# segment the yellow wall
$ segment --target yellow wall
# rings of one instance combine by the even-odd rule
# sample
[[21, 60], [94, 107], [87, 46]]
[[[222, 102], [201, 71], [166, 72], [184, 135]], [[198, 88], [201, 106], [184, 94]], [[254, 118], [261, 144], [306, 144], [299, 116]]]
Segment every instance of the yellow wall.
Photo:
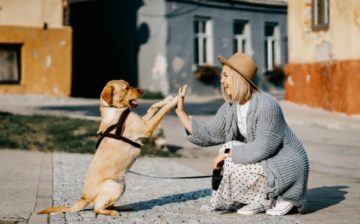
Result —
[[42, 27], [45, 22], [51, 27], [63, 27], [63, 0], [0, 0], [0, 25], [30, 26], [40, 26]]
[[288, 35], [289, 63], [308, 63], [335, 60], [360, 59], [360, 0], [330, 0], [329, 16], [330, 22], [328, 31], [312, 31], [311, 26], [311, 20], [312, 16], [311, 11], [311, 0], [288, 0]]
[[59, 96], [69, 96], [71, 88], [71, 72], [72, 30], [70, 27], [66, 27], [43, 30], [42, 28], [29, 27], [5, 26], [0, 26], [0, 44], [7, 43], [13, 43], [22, 44], [21, 53], [21, 81], [20, 85], [0, 85], [0, 93], [23, 94], [27, 93], [34, 94], [39, 94]]

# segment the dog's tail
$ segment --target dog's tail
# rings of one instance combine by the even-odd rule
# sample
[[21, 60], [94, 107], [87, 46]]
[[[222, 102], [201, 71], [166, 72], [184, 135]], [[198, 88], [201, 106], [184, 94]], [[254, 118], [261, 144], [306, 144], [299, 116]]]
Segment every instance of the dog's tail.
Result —
[[90, 203], [89, 202], [89, 201], [83, 198], [80, 199], [80, 200], [75, 203], [72, 207], [51, 207], [40, 211], [38, 214], [46, 214], [60, 212], [76, 212], [81, 210]]

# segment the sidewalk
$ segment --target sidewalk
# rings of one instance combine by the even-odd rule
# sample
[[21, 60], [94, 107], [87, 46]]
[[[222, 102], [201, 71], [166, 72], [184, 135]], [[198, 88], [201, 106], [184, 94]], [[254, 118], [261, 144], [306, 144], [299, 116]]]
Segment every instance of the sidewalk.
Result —
[[0, 223], [47, 223], [47, 217], [36, 215], [36, 212], [41, 208], [52, 206], [52, 154], [48, 153], [33, 152], [17, 150], [0, 150], [0, 178], [1, 182], [0, 187]]
[[[307, 151], [310, 161], [309, 194], [310, 214], [287, 216], [281, 219], [260, 215], [251, 218], [226, 215], [221, 216], [222, 223], [237, 221], [242, 223], [246, 221], [256, 223], [359, 223], [360, 193], [360, 122], [360, 116], [350, 117], [340, 114], [293, 104], [285, 101], [280, 102], [287, 122], [302, 141]], [[73, 191], [62, 196], [68, 200], [78, 196], [77, 192], [81, 187], [81, 183], [72, 184], [69, 179], [79, 177], [81, 182], [81, 172], [64, 171], [66, 163], [72, 164], [71, 158], [79, 159], [84, 163], [79, 169], [85, 169], [91, 155], [64, 154], [47, 154], [34, 152], [20, 151], [0, 150], [0, 173], [1, 185], [0, 220], [36, 223], [46, 223], [46, 218], [31, 214], [39, 208], [47, 207], [51, 202], [52, 192], [54, 196], [64, 189], [61, 184], [74, 187]], [[121, 220], [132, 220], [138, 223], [144, 223], [142, 216], [151, 217], [154, 222], [162, 223], [175, 217], [186, 220], [181, 208], [186, 210], [193, 223], [201, 223], [207, 221], [213, 224], [220, 214], [211, 214], [209, 219], [197, 220], [208, 216], [198, 212], [199, 204], [209, 198], [209, 191], [203, 190], [210, 187], [208, 182], [199, 183], [190, 181], [180, 186], [178, 182], [167, 181], [157, 189], [167, 189], [158, 194], [156, 189], [143, 187], [152, 181], [130, 176], [128, 185], [137, 185], [135, 189], [128, 188], [127, 192], [128, 196], [124, 200], [135, 206], [151, 206], [138, 212], [126, 212]], [[61, 115], [91, 119], [99, 119], [98, 99], [55, 98], [38, 96], [14, 96], [0, 95], [0, 111], [5, 111], [24, 114], [31, 114], [36, 113]], [[168, 144], [172, 147], [178, 148], [183, 158], [169, 159], [151, 164], [165, 164], [158, 170], [166, 170], [170, 167], [176, 168], [188, 174], [209, 174], [210, 161], [217, 151], [217, 147], [210, 147], [202, 150], [186, 141], [183, 129], [174, 114], [170, 113], [161, 125], [165, 132]], [[222, 101], [218, 99], [209, 99], [205, 102], [196, 99], [187, 99], [186, 109], [195, 119], [206, 120], [215, 113]], [[154, 101], [144, 100], [136, 112], [141, 113]], [[54, 189], [52, 189], [52, 178], [56, 171], [58, 177], [69, 178], [62, 183], [54, 177]], [[175, 195], [186, 198], [176, 204], [164, 201], [176, 200]], [[67, 223], [77, 223], [78, 218], [71, 214]], [[81, 213], [88, 220], [90, 212], [86, 211]], [[53, 223], [62, 223], [64, 217], [56, 219]], [[151, 161], [145, 158], [138, 161], [146, 164]], [[178, 173], [176, 169], [172, 171], [171, 175]], [[143, 181], [144, 185], [140, 187], [138, 183]], [[164, 214], [165, 210], [174, 216]], [[188, 189], [192, 189], [194, 193], [189, 193]], [[103, 222], [113, 223], [107, 219]], [[54, 160], [54, 173], [52, 166]], [[140, 204], [135, 204], [138, 199]], [[120, 200], [119, 205], [124, 205]]]

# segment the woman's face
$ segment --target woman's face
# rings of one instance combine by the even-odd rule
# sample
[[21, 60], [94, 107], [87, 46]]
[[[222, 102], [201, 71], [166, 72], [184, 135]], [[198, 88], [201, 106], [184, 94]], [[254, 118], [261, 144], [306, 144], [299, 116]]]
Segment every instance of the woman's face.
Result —
[[232, 81], [231, 76], [232, 72], [231, 68], [225, 65], [224, 64], [221, 74], [221, 83], [223, 87], [224, 91], [227, 96], [231, 97], [232, 89]]

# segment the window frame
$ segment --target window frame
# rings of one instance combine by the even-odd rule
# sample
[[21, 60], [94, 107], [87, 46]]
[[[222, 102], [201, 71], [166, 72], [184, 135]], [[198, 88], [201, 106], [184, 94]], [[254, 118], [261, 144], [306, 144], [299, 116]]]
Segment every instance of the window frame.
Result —
[[[194, 64], [198, 66], [207, 65], [213, 65], [213, 31], [212, 33], [213, 27], [211, 17], [203, 16], [194, 16], [193, 21], [193, 31], [194, 39], [193, 37], [194, 43]], [[200, 28], [198, 28], [198, 32], [196, 34], [195, 26], [200, 24]], [[203, 27], [206, 32], [201, 32], [201, 31]], [[201, 24], [205, 24], [205, 27], [202, 26], [204, 25]], [[197, 46], [196, 43], [196, 39], [197, 41]], [[205, 42], [205, 47], [204, 44], [204, 40]]]
[[[265, 62], [265, 66], [264, 66], [266, 71], [270, 71], [274, 70], [275, 66], [281, 66], [281, 55], [280, 28], [279, 24], [280, 23], [267, 21], [266, 23], [265, 21], [264, 32], [265, 43], [264, 50]], [[273, 32], [272, 36], [267, 36], [266, 31], [267, 26], [271, 26], [273, 30]]]
[[17, 79], [15, 80], [2, 80], [0, 76], [0, 85], [5, 85], [9, 84], [13, 85], [17, 85], [21, 84], [22, 76], [22, 63], [21, 59], [22, 49], [23, 44], [21, 43], [0, 43], [0, 49], [4, 49], [13, 50], [16, 52], [16, 66], [15, 64], [17, 71]]
[[[239, 42], [243, 42], [244, 44], [244, 49], [241, 49], [244, 51], [240, 51], [243, 53], [251, 55], [251, 29], [250, 25], [249, 20], [239, 19], [235, 19], [233, 22], [233, 53], [240, 52], [239, 49]], [[236, 23], [241, 24], [244, 26], [243, 31], [243, 33], [239, 34], [235, 34], [235, 24], [238, 24]], [[235, 40], [237, 44], [235, 45]]]
[[[327, 30], [329, 29], [330, 18], [329, 17], [329, 0], [312, 0], [312, 30], [316, 31]], [[319, 13], [318, 2], [321, 1], [325, 4], [323, 4], [324, 10], [323, 8], [324, 16], [324, 23], [319, 23]]]

